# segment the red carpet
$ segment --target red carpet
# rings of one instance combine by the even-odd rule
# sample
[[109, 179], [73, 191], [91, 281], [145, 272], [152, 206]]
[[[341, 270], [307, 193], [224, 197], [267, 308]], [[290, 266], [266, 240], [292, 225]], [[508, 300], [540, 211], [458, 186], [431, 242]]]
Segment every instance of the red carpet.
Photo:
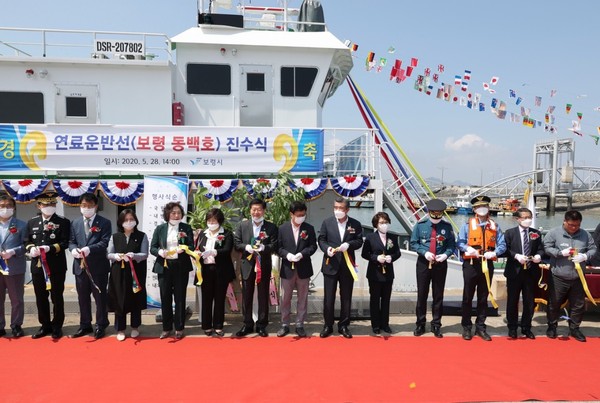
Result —
[[317, 337], [305, 339], [271, 337], [264, 339], [256, 337], [244, 339], [191, 337], [178, 341], [152, 338], [119, 342], [113, 336], [97, 341], [89, 337], [77, 339], [64, 338], [55, 343], [49, 338], [34, 340], [28, 337], [16, 340], [0, 338], [4, 373], [3, 386], [0, 393], [2, 401], [15, 402], [83, 401], [92, 402], [120, 401], [139, 402], [145, 401], [302, 402], [322, 401], [326, 402], [489, 401], [554, 400], [600, 400], [600, 383], [596, 375], [600, 369], [600, 339], [590, 337], [587, 343], [541, 337], [535, 340], [510, 340], [496, 336], [491, 343], [477, 339], [467, 342], [457, 337], [446, 337], [440, 340], [430, 337], [358, 337], [348, 340], [335, 336], [323, 340]]

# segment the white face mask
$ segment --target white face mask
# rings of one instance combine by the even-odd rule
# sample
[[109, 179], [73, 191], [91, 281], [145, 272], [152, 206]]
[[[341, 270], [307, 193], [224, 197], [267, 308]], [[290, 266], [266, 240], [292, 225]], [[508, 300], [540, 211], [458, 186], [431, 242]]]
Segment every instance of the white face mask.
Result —
[[379, 232], [383, 234], [386, 234], [389, 228], [389, 224], [379, 224], [378, 227], [377, 226]]
[[95, 214], [96, 210], [95, 208], [87, 208], [81, 207], [80, 209], [81, 213], [85, 218], [89, 218], [93, 216]]
[[258, 223], [256, 224], [261, 224], [264, 220], [264, 216], [260, 216], [262, 217], [252, 217], [253, 222]]
[[124, 229], [130, 230], [134, 228], [136, 226], [136, 222], [134, 221], [124, 221], [122, 225]]
[[480, 216], [485, 216], [488, 214], [489, 210], [489, 208], [487, 207], [480, 207], [476, 209], [475, 208], [475, 213]]
[[173, 219], [169, 220], [169, 223], [174, 226], [179, 225], [179, 223], [183, 220], [179, 219]]
[[216, 224], [207, 224], [207, 227], [209, 231], [214, 232], [218, 230], [220, 226], [218, 223]]
[[43, 215], [47, 216], [48, 217], [53, 215], [56, 211], [56, 207], [52, 207], [51, 206], [47, 207], [43, 207], [40, 209]]
[[344, 211], [338, 210], [334, 210], [334, 215], [337, 220], [342, 219], [346, 217], [346, 212]]
[[527, 218], [529, 219], [524, 219], [520, 221], [520, 225], [525, 228], [529, 228], [530, 227], [532, 223], [532, 219], [531, 219]]
[[306, 217], [304, 216], [300, 217], [294, 216], [293, 219], [296, 225], [300, 225], [304, 222]]
[[14, 213], [14, 209], [10, 208], [1, 208], [0, 211], [0, 217], [4, 218], [8, 218], [12, 217]]
[[432, 218], [430, 218], [431, 223], [433, 224], [437, 224], [441, 222], [441, 218], [436, 219]]

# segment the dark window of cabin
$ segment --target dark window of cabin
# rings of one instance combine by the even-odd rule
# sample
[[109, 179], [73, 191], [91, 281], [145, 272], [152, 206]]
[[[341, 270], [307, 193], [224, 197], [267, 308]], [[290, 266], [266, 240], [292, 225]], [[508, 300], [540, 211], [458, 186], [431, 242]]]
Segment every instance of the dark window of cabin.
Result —
[[66, 117], [87, 117], [87, 101], [85, 97], [66, 97]]
[[265, 73], [247, 73], [247, 91], [265, 92]]
[[301, 67], [281, 67], [281, 95], [289, 97], [305, 97], [309, 96], [318, 72], [317, 68]]
[[231, 67], [228, 65], [204, 64], [187, 64], [187, 92], [190, 94], [215, 95], [231, 95]]
[[20, 123], [41, 124], [45, 123], [44, 118], [44, 103], [43, 94], [38, 92], [6, 92], [0, 91], [0, 123]]

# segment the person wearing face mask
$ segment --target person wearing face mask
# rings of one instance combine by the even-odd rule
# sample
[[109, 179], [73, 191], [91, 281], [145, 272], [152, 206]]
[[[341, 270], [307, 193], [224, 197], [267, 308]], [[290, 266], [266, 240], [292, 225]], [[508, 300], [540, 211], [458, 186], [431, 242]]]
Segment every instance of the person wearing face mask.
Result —
[[[463, 331], [462, 336], [464, 340], [472, 340], [472, 327], [471, 314], [473, 297], [477, 292], [476, 323], [476, 334], [485, 341], [492, 341], [487, 331], [485, 322], [487, 317], [487, 299], [490, 292], [487, 284], [492, 282], [494, 267], [494, 261], [507, 250], [504, 236], [498, 223], [491, 219], [489, 213], [489, 204], [491, 200], [488, 196], [477, 196], [471, 200], [475, 215], [462, 226], [459, 232], [457, 242], [458, 249], [462, 252], [463, 262], [463, 276], [464, 284], [462, 300], [462, 321]], [[483, 270], [483, 264], [487, 265], [487, 274]]]
[[354, 279], [351, 271], [355, 271], [355, 251], [361, 248], [363, 244], [362, 227], [361, 223], [357, 220], [348, 216], [349, 208], [349, 201], [340, 196], [334, 200], [333, 215], [323, 221], [318, 237], [318, 243], [320, 248], [324, 253], [321, 271], [324, 277], [324, 312], [324, 327], [320, 334], [321, 339], [327, 337], [333, 333], [335, 300], [338, 284], [340, 291], [340, 318], [338, 322], [338, 331], [344, 338], [353, 338], [349, 329], [352, 294]]
[[4, 305], [7, 290], [11, 304], [11, 320], [10, 325], [13, 337], [18, 338], [25, 335], [22, 328], [24, 317], [24, 283], [26, 267], [26, 260], [24, 243], [27, 231], [26, 223], [14, 217], [16, 206], [15, 200], [6, 194], [0, 194], [0, 201], [0, 317], [0, 336], [6, 335], [5, 326], [5, 316]]
[[[175, 338], [180, 339], [184, 337], [186, 306], [186, 296], [189, 273], [193, 268], [191, 258], [187, 253], [193, 251], [194, 244], [192, 227], [188, 224], [181, 221], [185, 213], [179, 202], [168, 202], [163, 209], [163, 217], [165, 223], [158, 225], [154, 230], [150, 247], [150, 253], [157, 257], [153, 267], [153, 272], [157, 273], [159, 283], [162, 319], [162, 331], [159, 339], [167, 339], [175, 327]], [[173, 313], [173, 301], [175, 307]]]
[[299, 337], [306, 337], [304, 322], [306, 320], [310, 277], [313, 275], [311, 256], [317, 251], [316, 234], [313, 226], [305, 221], [307, 210], [306, 203], [299, 201], [295, 201], [290, 204], [290, 220], [282, 224], [279, 228], [278, 238], [279, 242], [279, 255], [281, 259], [280, 275], [282, 292], [281, 311], [282, 325], [276, 336], [282, 337], [289, 333], [292, 295], [295, 287], [297, 294], [297, 308], [295, 332]]
[[235, 279], [235, 271], [231, 255], [233, 247], [233, 235], [231, 231], [223, 227], [225, 217], [221, 209], [213, 208], [206, 213], [206, 230], [200, 232], [195, 249], [202, 257], [202, 274], [201, 295], [202, 301], [201, 326], [207, 336], [214, 334], [220, 337], [224, 336], [223, 329], [224, 325], [226, 293], [229, 283]]
[[142, 310], [147, 309], [146, 279], [149, 244], [147, 235], [137, 228], [139, 221], [133, 209], [124, 209], [119, 215], [117, 221], [117, 232], [112, 235], [107, 248], [107, 256], [111, 264], [110, 279], [108, 289], [110, 310], [115, 312], [115, 329], [117, 333], [117, 340], [121, 341], [125, 340], [126, 318], [128, 312], [131, 316], [131, 338], [139, 337], [139, 327], [141, 323]]
[[550, 257], [551, 273], [549, 282], [547, 318], [548, 324], [546, 336], [553, 339], [557, 337], [557, 326], [562, 304], [568, 301], [570, 309], [568, 324], [569, 324], [569, 334], [578, 341], [585, 342], [586, 338], [579, 328], [585, 311], [585, 294], [584, 282], [580, 279], [577, 266], [585, 270], [587, 260], [591, 259], [598, 253], [594, 240], [589, 232], [581, 228], [582, 216], [579, 211], [570, 210], [565, 213], [563, 225], [550, 230], [543, 239], [545, 253]]
[[257, 289], [258, 315], [256, 323], [256, 330], [260, 337], [268, 337], [266, 328], [269, 320], [269, 291], [272, 263], [271, 255], [277, 253], [278, 237], [278, 230], [276, 225], [264, 219], [266, 208], [266, 202], [260, 199], [252, 199], [249, 205], [251, 219], [240, 222], [234, 233], [234, 246], [235, 250], [242, 253], [241, 262], [242, 288], [242, 309], [244, 321], [243, 327], [236, 333], [236, 337], [242, 337], [254, 331], [254, 322], [252, 309], [255, 285]]
[[442, 219], [447, 204], [441, 199], [433, 199], [426, 202], [428, 215], [418, 222], [413, 229], [410, 240], [410, 248], [417, 253], [418, 257], [416, 264], [417, 292], [416, 317], [416, 327], [413, 333], [416, 337], [425, 334], [427, 303], [430, 285], [432, 290], [432, 312], [431, 331], [437, 339], [443, 337], [441, 330], [441, 325], [444, 290], [448, 266], [447, 259], [455, 253], [456, 244], [454, 231], [451, 224]]
[[377, 212], [372, 219], [372, 225], [376, 230], [365, 237], [361, 255], [368, 263], [367, 272], [366, 276], [369, 282], [370, 304], [370, 313], [372, 330], [375, 335], [380, 335], [381, 331], [388, 333], [392, 333], [389, 323], [390, 304], [394, 274], [393, 262], [397, 260], [401, 256], [400, 247], [397, 235], [392, 234], [388, 232], [391, 221], [389, 215], [384, 212]]
[[[69, 249], [74, 259], [73, 265], [80, 312], [80, 328], [70, 337], [77, 338], [93, 332], [96, 339], [104, 337], [106, 328], [109, 324], [107, 303], [108, 299], [107, 289], [110, 264], [107, 258], [107, 249], [112, 231], [111, 221], [97, 214], [98, 197], [92, 193], [87, 193], [80, 196], [80, 209], [82, 216], [71, 222]], [[91, 299], [90, 294], [94, 297], [96, 308], [96, 325], [94, 330], [92, 327]]]
[[[25, 247], [31, 258], [30, 266], [33, 286], [35, 294], [38, 317], [41, 327], [31, 338], [37, 339], [50, 334], [54, 340], [63, 336], [62, 327], [65, 319], [64, 304], [64, 286], [67, 269], [66, 251], [69, 245], [70, 233], [70, 221], [56, 214], [57, 192], [48, 191], [36, 196], [37, 206], [40, 213], [27, 222], [27, 237]], [[51, 317], [49, 296], [52, 302], [53, 310], [53, 317]], [[47, 277], [51, 288], [47, 291]], [[45, 273], [44, 264], [50, 274]]]
[[[544, 255], [541, 233], [536, 229], [531, 227], [533, 214], [528, 208], [520, 208], [514, 214], [518, 225], [505, 231], [506, 251], [503, 257], [507, 258], [503, 276], [507, 277], [507, 297], [506, 314], [509, 338], [517, 339], [517, 330], [520, 324], [522, 334], [528, 339], [535, 339], [535, 336], [531, 330], [532, 320], [535, 304], [535, 287], [540, 275], [539, 263]], [[520, 323], [518, 314], [519, 308], [519, 297], [522, 293], [523, 307]]]

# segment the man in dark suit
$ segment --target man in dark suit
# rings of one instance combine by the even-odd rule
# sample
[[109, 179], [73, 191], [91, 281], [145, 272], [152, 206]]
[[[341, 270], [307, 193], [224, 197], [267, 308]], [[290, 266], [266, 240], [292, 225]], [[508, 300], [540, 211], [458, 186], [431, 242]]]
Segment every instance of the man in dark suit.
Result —
[[519, 296], [522, 292], [523, 310], [520, 324], [522, 334], [531, 339], [536, 339], [531, 329], [532, 319], [534, 312], [534, 294], [536, 283], [539, 277], [539, 267], [544, 251], [541, 234], [538, 230], [530, 227], [532, 220], [532, 212], [526, 208], [520, 208], [514, 214], [519, 226], [508, 229], [505, 233], [505, 238], [507, 249], [504, 255], [507, 259], [504, 274], [507, 279], [507, 303], [506, 310], [508, 330], [508, 334], [511, 339], [517, 339], [517, 329], [519, 325], [518, 314]]
[[[107, 288], [110, 265], [107, 255], [107, 248], [112, 233], [111, 222], [107, 219], [97, 214], [98, 197], [90, 192], [80, 196], [80, 207], [82, 216], [74, 220], [71, 224], [71, 231], [69, 245], [69, 249], [74, 258], [73, 265], [73, 272], [75, 276], [80, 312], [80, 327], [72, 337], [77, 338], [93, 332], [96, 339], [102, 338], [105, 334], [105, 329], [109, 325], [107, 305]], [[91, 294], [93, 295], [96, 305], [96, 328], [92, 330]]]
[[313, 275], [311, 256], [317, 251], [316, 234], [313, 226], [305, 222], [307, 208], [305, 202], [295, 201], [290, 204], [290, 212], [291, 220], [284, 223], [279, 227], [279, 255], [282, 260], [280, 272], [282, 292], [281, 312], [282, 316], [282, 328], [277, 332], [277, 337], [282, 337], [289, 333], [292, 294], [295, 287], [297, 293], [296, 334], [300, 337], [307, 337], [304, 328], [304, 322], [306, 318], [310, 277]]
[[[39, 320], [41, 327], [31, 338], [37, 339], [52, 333], [53, 340], [62, 337], [62, 328], [65, 316], [63, 292], [67, 268], [66, 251], [69, 245], [70, 233], [70, 221], [56, 214], [57, 193], [49, 191], [36, 196], [37, 206], [41, 213], [30, 219], [27, 225], [26, 249], [31, 257], [31, 262], [30, 266]], [[49, 297], [51, 298], [53, 307], [53, 319], [51, 319]], [[47, 278], [51, 289], [47, 291]]]
[[267, 204], [261, 199], [253, 199], [250, 203], [250, 220], [244, 220], [237, 227], [234, 234], [234, 249], [242, 253], [241, 264], [243, 309], [244, 325], [236, 334], [240, 338], [254, 331], [254, 321], [252, 315], [252, 308], [255, 283], [257, 288], [258, 310], [258, 317], [256, 323], [256, 330], [260, 337], [268, 337], [266, 329], [268, 324], [269, 302], [269, 291], [272, 261], [271, 254], [277, 253], [278, 237], [278, 227], [272, 223], [264, 220], [264, 216]]
[[362, 226], [358, 220], [348, 217], [349, 201], [339, 196], [334, 202], [334, 216], [328, 218], [323, 221], [318, 238], [319, 247], [324, 253], [322, 265], [322, 272], [324, 276], [324, 327], [319, 337], [326, 338], [333, 333], [335, 298], [339, 281], [340, 291], [340, 318], [338, 324], [338, 332], [346, 338], [352, 338], [349, 328], [351, 303], [354, 278], [351, 272], [355, 270], [355, 251], [361, 248], [363, 243]]

